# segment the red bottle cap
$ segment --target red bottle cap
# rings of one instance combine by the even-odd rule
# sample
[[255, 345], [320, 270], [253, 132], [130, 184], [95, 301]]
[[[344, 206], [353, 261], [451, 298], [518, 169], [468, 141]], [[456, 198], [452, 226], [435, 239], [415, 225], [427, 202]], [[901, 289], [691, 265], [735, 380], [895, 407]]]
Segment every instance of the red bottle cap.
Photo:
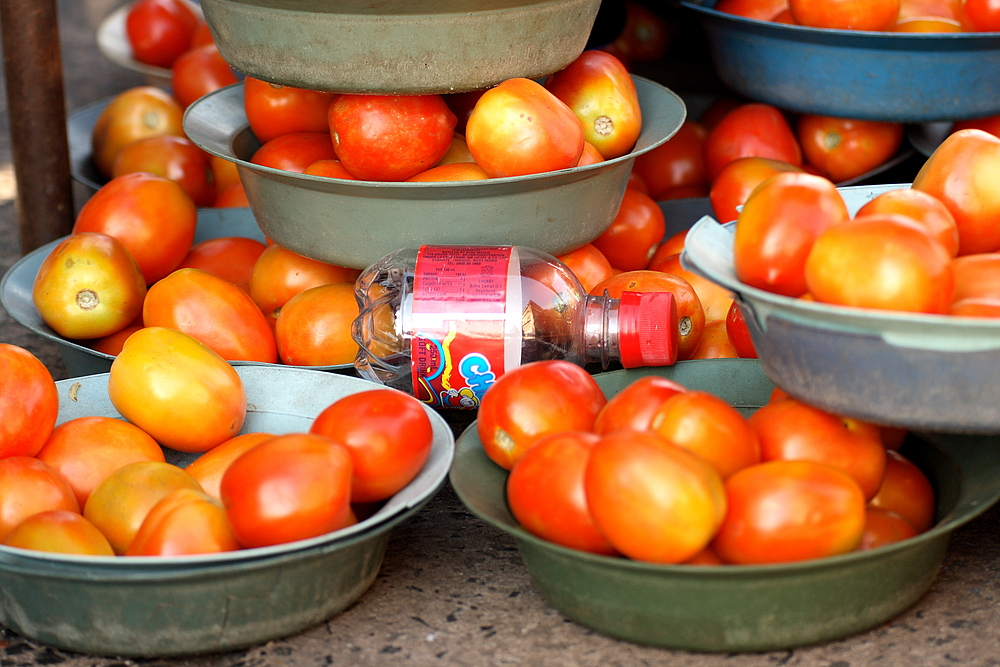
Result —
[[624, 368], [671, 365], [677, 361], [679, 345], [678, 317], [674, 296], [669, 292], [636, 292], [626, 291], [621, 294], [619, 312], [619, 337], [620, 359]]

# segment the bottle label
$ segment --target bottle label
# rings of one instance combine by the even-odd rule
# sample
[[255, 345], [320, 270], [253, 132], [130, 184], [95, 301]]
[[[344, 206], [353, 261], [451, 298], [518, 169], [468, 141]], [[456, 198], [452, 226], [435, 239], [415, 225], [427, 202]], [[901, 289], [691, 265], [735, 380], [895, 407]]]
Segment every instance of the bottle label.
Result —
[[484, 246], [423, 246], [418, 250], [409, 312], [413, 393], [421, 401], [433, 407], [476, 409], [486, 390], [506, 369], [520, 364], [520, 282], [517, 274], [519, 267], [516, 248]]

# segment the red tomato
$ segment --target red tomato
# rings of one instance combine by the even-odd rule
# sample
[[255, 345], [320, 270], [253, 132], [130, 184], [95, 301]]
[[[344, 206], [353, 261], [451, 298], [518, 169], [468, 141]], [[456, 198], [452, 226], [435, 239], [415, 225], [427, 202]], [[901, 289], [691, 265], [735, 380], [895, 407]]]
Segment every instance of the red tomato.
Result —
[[771, 461], [744, 468], [725, 481], [728, 511], [711, 545], [725, 563], [758, 564], [800, 561], [846, 553], [855, 549], [860, 542], [864, 527], [866, 506], [864, 496], [856, 482], [846, 474], [830, 466], [812, 461]]
[[675, 275], [685, 279], [696, 292], [704, 310], [706, 323], [725, 320], [729, 311], [734, 298], [732, 293], [727, 289], [707, 279], [695, 272], [687, 269], [682, 265], [680, 253], [661, 258], [663, 259], [655, 263], [650, 262], [649, 269]]
[[458, 93], [443, 94], [443, 98], [448, 106], [456, 116], [457, 120], [455, 130], [459, 134], [464, 135], [467, 121], [479, 99], [486, 90], [477, 90]]
[[739, 207], [743, 206], [752, 191], [767, 178], [782, 172], [803, 172], [800, 168], [785, 162], [761, 157], [744, 157], [733, 160], [724, 166], [713, 181], [709, 194], [710, 202], [716, 219], [724, 223], [736, 220], [739, 214]]
[[214, 204], [216, 197], [216, 188], [209, 154], [202, 150], [187, 138], [168, 135], [158, 135], [137, 140], [123, 147], [119, 152], [112, 167], [111, 176], [116, 177], [135, 172], [148, 172], [177, 182], [191, 198], [197, 206], [208, 207]]
[[250, 158], [252, 163], [281, 170], [302, 173], [311, 165], [318, 161], [336, 159], [337, 155], [328, 133], [316, 132], [301, 132], [281, 135], [263, 144]]
[[64, 478], [49, 466], [30, 456], [13, 455], [0, 460], [0, 540], [5, 539], [10, 531], [27, 518], [40, 512], [52, 510], [64, 510], [79, 513], [80, 508], [72, 489]]
[[107, 540], [94, 525], [77, 512], [56, 509], [31, 515], [11, 530], [3, 541], [6, 546], [55, 553], [64, 553], [93, 556], [115, 556], [114, 552]]
[[958, 228], [953, 215], [941, 201], [928, 193], [910, 188], [903, 188], [885, 192], [866, 203], [856, 212], [855, 217], [877, 213], [892, 213], [904, 215], [921, 224], [929, 234], [940, 242], [953, 258], [957, 253], [959, 246], [959, 237]]
[[235, 551], [240, 548], [229, 522], [226, 512], [220, 502], [199, 489], [183, 487], [173, 490], [151, 507], [125, 552], [125, 556], [177, 556]]
[[588, 291], [597, 284], [613, 275], [614, 271], [610, 263], [603, 253], [592, 244], [588, 243], [568, 253], [558, 257], [573, 273], [580, 281], [586, 291]]
[[339, 95], [329, 107], [328, 116], [329, 129], [336, 152], [344, 167], [358, 179], [376, 181], [402, 181], [437, 164], [451, 146], [457, 119], [440, 95], [393, 96], [387, 95]]
[[625, 2], [626, 22], [621, 34], [612, 42], [613, 49], [629, 62], [643, 62], [657, 60], [663, 56], [669, 44], [671, 32], [671, 25], [657, 13], [645, 5], [635, 2]]
[[645, 269], [656, 252], [665, 234], [666, 226], [663, 212], [655, 200], [640, 191], [626, 188], [617, 214], [602, 234], [591, 242], [607, 259], [614, 268], [624, 271], [631, 271]]
[[809, 293], [816, 301], [847, 306], [924, 313], [944, 314], [950, 310], [954, 288], [954, 277], [950, 255], [941, 244], [910, 218], [896, 214], [869, 214], [832, 226], [816, 238], [805, 265], [805, 278]]
[[651, 432], [616, 431], [601, 438], [593, 447], [584, 474], [584, 486], [591, 513], [598, 528], [616, 549], [629, 558], [656, 563], [680, 563], [693, 557], [709, 544], [727, 509], [722, 481], [715, 470], [699, 457]]
[[455, 162], [457, 163], [440, 164], [425, 170], [407, 179], [406, 182], [433, 182], [456, 181], [484, 180], [489, 177], [481, 167], [473, 162]]
[[985, 32], [995, 32], [1000, 31], [1000, 3], [995, 0], [966, 0], [965, 5], [965, 10], [969, 19], [976, 31]]
[[412, 396], [393, 389], [383, 388], [350, 394], [337, 400], [321, 411], [308, 432], [325, 436], [347, 448], [350, 453], [352, 465], [351, 502], [358, 503], [376, 502], [389, 498], [410, 483], [420, 471], [430, 455], [433, 439], [433, 427], [422, 404]]
[[33, 456], [42, 448], [52, 431], [58, 414], [59, 395], [52, 377], [45, 365], [28, 350], [8, 343], [0, 343], [0, 459], [11, 456]]
[[677, 394], [687, 390], [684, 386], [670, 379], [654, 375], [646, 375], [637, 379], [609, 399], [598, 415], [592, 430], [599, 435], [605, 435], [617, 430], [647, 431], [651, 429], [652, 418], [663, 402]]
[[710, 180], [714, 180], [726, 164], [740, 157], [761, 157], [775, 159], [800, 168], [802, 164], [801, 149], [790, 125], [780, 110], [769, 104], [753, 102], [738, 106], [725, 115], [705, 137], [705, 161]]
[[726, 328], [727, 334], [735, 350], [740, 358], [758, 358], [758, 356], [747, 325], [743, 315], [736, 301], [734, 299], [726, 318]]
[[826, 178], [810, 174], [789, 172], [772, 176], [759, 185], [747, 200], [737, 220], [734, 239], [734, 264], [737, 277], [748, 285], [783, 295], [797, 297], [806, 293], [805, 264], [816, 238], [828, 228], [849, 220], [850, 215], [842, 197], [834, 184]]
[[277, 363], [277, 347], [272, 329], [259, 308], [247, 292], [232, 283], [200, 269], [187, 268], [176, 270], [150, 287], [143, 305], [143, 322], [146, 327], [166, 327], [186, 333], [204, 344], [228, 361], [241, 360]]
[[586, 50], [565, 68], [547, 77], [543, 86], [561, 100], [576, 114], [582, 124], [585, 140], [596, 148], [604, 159], [613, 159], [626, 154], [634, 147], [642, 126], [642, 116], [635, 84], [625, 66], [615, 56], [601, 50]]
[[250, 275], [254, 264], [266, 248], [265, 244], [255, 239], [243, 237], [218, 237], [198, 242], [192, 246], [178, 268], [195, 268], [208, 272], [249, 291]]
[[301, 173], [329, 178], [339, 178], [349, 180], [358, 180], [355, 176], [348, 171], [338, 159], [327, 159], [320, 159], [306, 167], [306, 169]]
[[718, 11], [764, 21], [771, 21], [780, 13], [789, 7], [788, 0], [719, 0], [714, 8]]
[[858, 549], [860, 551], [869, 550], [904, 540], [918, 535], [916, 530], [905, 518], [894, 512], [870, 506], [866, 509], [866, 518], [864, 531]]
[[146, 173], [133, 173], [114, 178], [103, 186], [81, 207], [72, 230], [74, 234], [82, 232], [99, 232], [115, 237], [124, 244], [138, 264], [147, 284], [151, 284], [167, 275], [178, 266], [192, 245], [197, 219], [197, 206], [177, 183], [166, 178]]
[[768, 404], [755, 411], [747, 421], [760, 440], [761, 461], [811, 461], [825, 464], [840, 470], [854, 479], [861, 489], [866, 500], [873, 498], [882, 482], [886, 466], [886, 453], [877, 432], [866, 432], [852, 428], [840, 417], [788, 397]]
[[171, 70], [171, 82], [173, 95], [184, 109], [204, 95], [229, 85], [237, 83], [239, 80], [229, 65], [221, 56], [215, 44], [213, 43], [191, 48], [176, 59]]
[[346, 447], [317, 434], [294, 433], [272, 437], [250, 449], [233, 461], [223, 475], [220, 486], [221, 497], [238, 542], [245, 547], [268, 546], [318, 536], [346, 526], [350, 520], [351, 468], [351, 455]]
[[990, 175], [1000, 172], [1000, 138], [981, 130], [967, 129], [950, 134], [935, 150], [915, 176], [912, 187], [930, 194], [941, 200], [953, 215], [959, 231], [959, 255], [1000, 250], [1000, 226], [995, 222], [1000, 214], [1000, 189], [995, 186]]
[[511, 78], [488, 90], [481, 96], [469, 118], [466, 129], [466, 139], [469, 149], [475, 160], [490, 177], [505, 177], [525, 175], [575, 167], [579, 162], [585, 139], [582, 125], [573, 110], [541, 85], [530, 79]]
[[975, 31], [965, 7], [965, 0], [900, 0], [900, 6], [897, 23], [911, 19], [941, 18], [946, 21], [953, 21], [958, 23], [961, 31]]
[[902, 123], [842, 118], [804, 113], [798, 120], [796, 130], [805, 161], [818, 169], [821, 174], [836, 182], [846, 181], [860, 176], [883, 164], [895, 155], [902, 143], [904, 130]]
[[900, 0], [788, 0], [791, 14], [797, 24], [810, 27], [849, 30], [880, 31], [888, 30], [894, 24], [899, 12]]
[[505, 487], [508, 504], [513, 515], [525, 530], [537, 536], [568, 548], [606, 555], [616, 555], [616, 551], [595, 525], [587, 501], [584, 485], [584, 474], [592, 448], [601, 438], [590, 432], [567, 431], [546, 436], [530, 447], [512, 468]]
[[935, 499], [932, 485], [923, 472], [903, 455], [894, 450], [887, 450], [886, 470], [882, 484], [877, 494], [870, 502], [871, 506], [895, 512], [909, 521], [918, 532], [924, 532], [934, 524], [935, 512]]
[[183, 109], [169, 92], [150, 86], [136, 86], [116, 95], [100, 113], [96, 120], [91, 133], [92, 161], [98, 172], [105, 178], [110, 178], [114, 161], [119, 151], [128, 144], [142, 138], [165, 134], [181, 137], [186, 136], [182, 125]]
[[275, 84], [248, 76], [244, 80], [244, 107], [248, 122], [253, 133], [262, 144], [280, 135], [301, 132], [329, 132], [328, 109], [336, 94]]
[[956, 258], [951, 262], [955, 278], [955, 291], [953, 297], [955, 302], [967, 299], [978, 298], [1000, 298], [1000, 254], [994, 253], [979, 253]]
[[712, 466], [722, 479], [726, 479], [738, 470], [757, 463], [761, 460], [761, 448], [757, 436], [745, 417], [726, 401], [705, 391], [690, 390], [676, 394], [664, 401], [653, 414], [651, 420], [651, 430], [670, 442], [695, 454]]
[[996, 136], [1000, 137], [1000, 114], [990, 116], [964, 120], [956, 122], [952, 125], [951, 131], [954, 132], [965, 129], [980, 129]]
[[579, 161], [576, 166], [585, 166], [599, 163], [605, 161], [604, 157], [595, 146], [588, 141], [585, 141], [583, 150]]
[[248, 432], [229, 439], [206, 452], [183, 469], [198, 481], [204, 491], [213, 498], [221, 500], [219, 488], [222, 476], [227, 468], [238, 456], [260, 443], [274, 436], [274, 434], [263, 432]]
[[639, 176], [648, 189], [648, 194], [657, 201], [662, 200], [667, 192], [673, 188], [681, 186], [700, 186], [708, 183], [709, 179], [705, 161], [704, 148], [707, 131], [700, 123], [686, 119], [674, 135], [666, 142], [636, 157], [632, 171]]
[[195, 31], [199, 24], [199, 19], [188, 3], [183, 0], [138, 0], [126, 11], [125, 24], [125, 32], [135, 60], [148, 65], [164, 68], [170, 68], [181, 54], [190, 49]]
[[606, 401], [603, 392], [589, 373], [579, 366], [565, 360], [546, 360], [526, 364], [510, 370], [499, 376], [483, 395], [477, 414], [477, 433], [489, 458], [508, 471], [530, 446], [547, 434], [570, 430], [591, 431], [597, 416]]

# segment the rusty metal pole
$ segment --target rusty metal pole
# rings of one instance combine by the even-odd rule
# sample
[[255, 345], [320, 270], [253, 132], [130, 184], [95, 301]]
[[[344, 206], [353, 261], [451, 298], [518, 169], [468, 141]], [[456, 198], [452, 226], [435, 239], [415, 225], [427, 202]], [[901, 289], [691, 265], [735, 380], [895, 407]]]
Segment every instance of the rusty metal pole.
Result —
[[16, 204], [19, 222], [21, 252], [26, 253], [71, 231], [74, 217], [73, 196], [66, 124], [66, 116], [56, 0], [1, 0], [0, 5], [0, 20], [7, 99], [17, 192]]

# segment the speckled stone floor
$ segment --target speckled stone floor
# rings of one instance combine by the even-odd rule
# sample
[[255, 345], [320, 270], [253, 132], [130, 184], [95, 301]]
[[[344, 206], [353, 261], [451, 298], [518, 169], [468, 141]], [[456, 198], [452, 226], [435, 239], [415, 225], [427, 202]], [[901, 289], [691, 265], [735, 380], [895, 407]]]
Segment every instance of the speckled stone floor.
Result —
[[[629, 666], [652, 665], [722, 667], [777, 665], [809, 667], [856, 667], [877, 664], [889, 667], [1000, 665], [1000, 509], [990, 509], [953, 534], [943, 565], [929, 593], [891, 622], [853, 636], [816, 646], [764, 653], [703, 654], [654, 648], [612, 639], [568, 620], [546, 603], [531, 579], [513, 539], [470, 514], [447, 484], [420, 512], [394, 529], [376, 582], [353, 606], [330, 620], [297, 635], [244, 650], [194, 658], [133, 660], [89, 656], [53, 649], [0, 628], [0, 666], [61, 665], [68, 667], [108, 667], [125, 664], [173, 667], [249, 667], [267, 665], [474, 665]], [[59, 0], [59, 10], [68, 111], [145, 82], [140, 75], [105, 61], [96, 47], [95, 31], [102, 18], [121, 4], [120, 0]], [[19, 257], [7, 113], [0, 113], [0, 272], [6, 271]], [[0, 341], [22, 345], [40, 357], [58, 380], [68, 375], [57, 350], [0, 312]], [[677, 81], [698, 82], [698, 75], [674, 70]], [[88, 192], [77, 187], [77, 207]]]

